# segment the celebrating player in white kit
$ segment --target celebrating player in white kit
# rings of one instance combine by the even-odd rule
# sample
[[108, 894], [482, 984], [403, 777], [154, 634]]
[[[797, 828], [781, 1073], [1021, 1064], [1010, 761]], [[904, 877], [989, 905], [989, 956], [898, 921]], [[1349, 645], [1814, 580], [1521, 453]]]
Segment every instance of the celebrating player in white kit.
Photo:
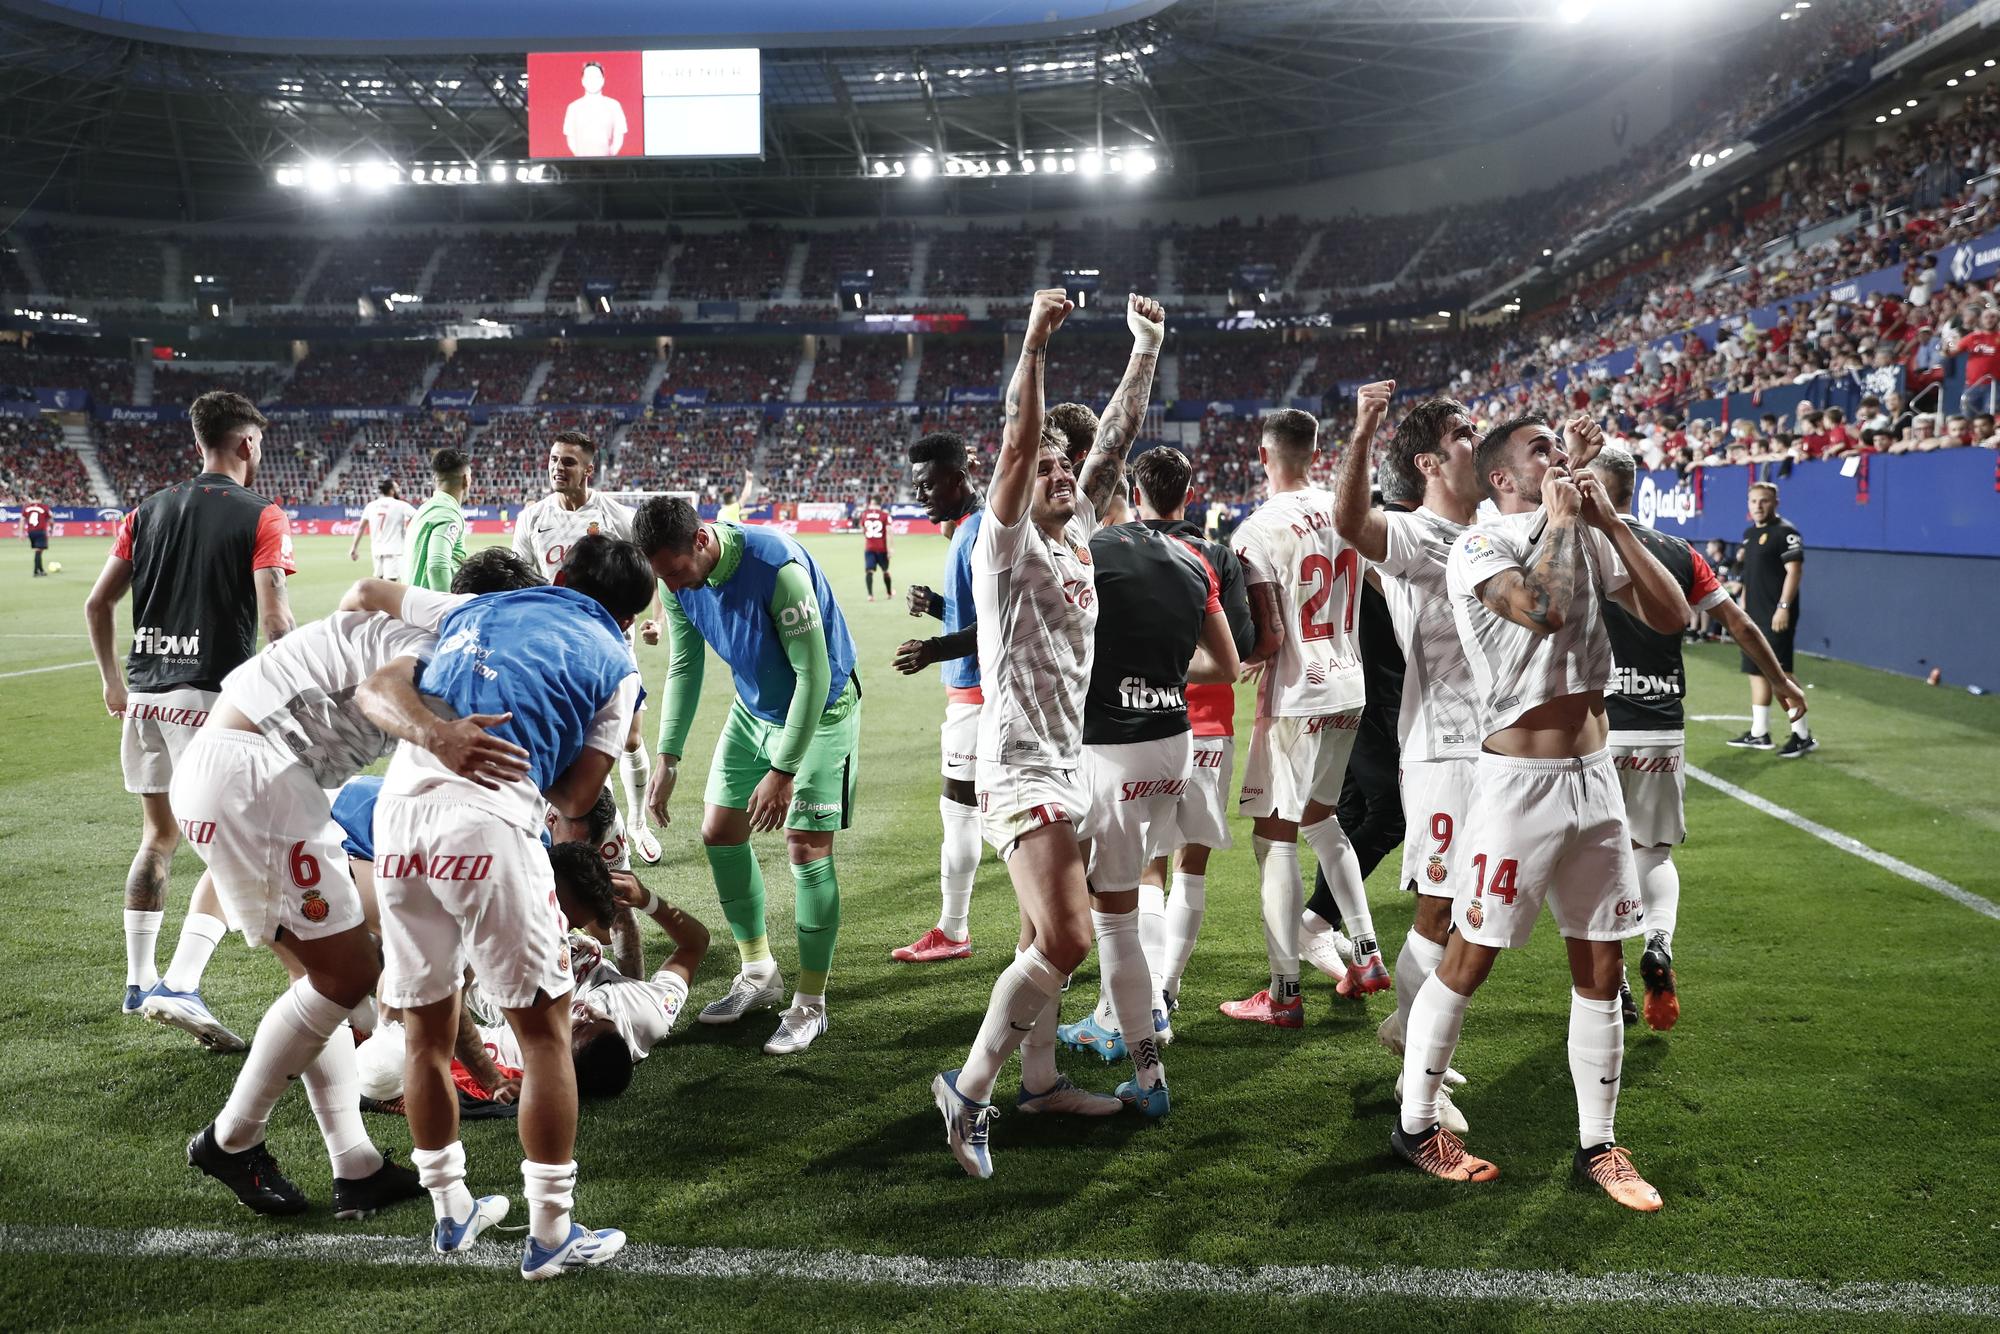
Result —
[[[575, 541], [597, 532], [626, 542], [633, 539], [634, 510], [590, 487], [595, 473], [596, 443], [583, 431], [562, 430], [551, 438], [547, 465], [550, 493], [524, 507], [516, 522], [512, 546], [549, 578], [561, 567]], [[649, 762], [637, 728], [631, 745], [620, 755], [619, 767], [634, 846], [643, 862], [657, 865], [662, 855], [660, 844], [648, 827], [643, 800], [649, 780]], [[657, 596], [637, 630], [649, 645], [659, 642], [660, 607]]]
[[[1325, 871], [1356, 949], [1348, 976], [1349, 990], [1367, 994], [1392, 985], [1377, 948], [1357, 858], [1334, 813], [1364, 703], [1364, 686], [1355, 631], [1355, 610], [1363, 571], [1360, 553], [1340, 537], [1334, 522], [1335, 496], [1307, 482], [1317, 451], [1317, 421], [1301, 410], [1281, 409], [1264, 416], [1260, 451], [1271, 496], [1233, 535], [1253, 604], [1267, 604], [1257, 623], [1266, 632], [1252, 661], [1270, 661], [1258, 687], [1256, 713], [1238, 810], [1252, 818], [1270, 974], [1270, 988], [1220, 1008], [1231, 1017], [1289, 1028], [1303, 1027], [1303, 1005], [1299, 990], [1299, 939], [1304, 904], [1296, 844], [1302, 833]], [[1368, 443], [1358, 436], [1351, 448], [1365, 451]]]
[[[1395, 965], [1397, 1010], [1377, 1030], [1383, 1045], [1401, 1055], [1410, 1005], [1442, 958], [1450, 928], [1452, 902], [1463, 874], [1458, 861], [1479, 747], [1477, 695], [1446, 589], [1446, 563], [1451, 548], [1475, 517], [1484, 490], [1474, 465], [1477, 432], [1466, 408], [1450, 398], [1432, 398], [1412, 409], [1396, 429], [1385, 465], [1410, 493], [1422, 494], [1423, 506], [1410, 513], [1369, 508], [1366, 449], [1354, 448], [1341, 461], [1335, 518], [1338, 532], [1375, 565], [1406, 664], [1398, 727], [1405, 826], [1401, 883], [1416, 899], [1415, 918]], [[1359, 389], [1356, 442], [1371, 440], [1394, 394], [1394, 381], [1382, 381]], [[1439, 1110], [1445, 1127], [1463, 1134], [1465, 1120], [1442, 1091]]]
[[358, 548], [364, 531], [369, 535], [374, 577], [399, 582], [405, 579], [405, 561], [409, 526], [416, 513], [415, 508], [399, 498], [394, 480], [386, 478], [380, 482], [380, 495], [365, 507], [350, 547], [349, 560], [358, 560]]
[[[1471, 998], [1503, 948], [1524, 946], [1546, 900], [1565, 939], [1573, 982], [1568, 1047], [1580, 1126], [1575, 1171], [1630, 1209], [1657, 1211], [1661, 1199], [1616, 1143], [1613, 1129], [1624, 1050], [1618, 993], [1623, 974], [1620, 941], [1640, 931], [1643, 913], [1622, 798], [1608, 750], [1604, 694], [1613, 665], [1603, 606], [1612, 597], [1660, 633], [1676, 633], [1689, 622], [1689, 604], [1671, 575], [1618, 518], [1596, 477], [1568, 472], [1570, 454], [1540, 416], [1503, 421], [1481, 441], [1475, 463], [1502, 514], [1461, 535], [1449, 558], [1446, 582], [1478, 693], [1482, 744], [1461, 855], [1453, 934], [1441, 963], [1415, 999], [1408, 1022], [1400, 1117], [1391, 1134], [1392, 1148], [1422, 1170], [1450, 1181], [1491, 1181], [1499, 1169], [1467, 1153], [1455, 1134], [1439, 1125], [1438, 1093]], [[1565, 426], [1568, 451], [1595, 453], [1603, 432], [1580, 414]]]
[[[994, 987], [981, 1028], [963, 1068], [939, 1074], [931, 1084], [953, 1154], [971, 1176], [990, 1177], [991, 1092], [1000, 1069], [1017, 1048], [1023, 1048], [1023, 1109], [1067, 1083], [1054, 1069], [1053, 1044], [1062, 988], [1091, 945], [1088, 886], [1077, 835], [1089, 808], [1082, 777], [1083, 701], [1090, 677], [1098, 607], [1087, 543], [1098, 525], [1094, 496], [1108, 497], [1124, 474], [1123, 449], [1132, 432], [1115, 424], [1101, 431], [1085, 465], [1080, 494], [1063, 445], [1043, 432], [1043, 370], [1049, 342], [1074, 306], [1061, 289], [1044, 289], [1035, 294], [1017, 368], [1007, 391], [1002, 442], [973, 556], [980, 666], [985, 700], [980, 716], [976, 781], [985, 833], [1007, 862], [1022, 914], [1021, 947]], [[1118, 416], [1147, 395], [1164, 328], [1157, 304], [1132, 297], [1127, 308], [1136, 344], [1109, 415]]]

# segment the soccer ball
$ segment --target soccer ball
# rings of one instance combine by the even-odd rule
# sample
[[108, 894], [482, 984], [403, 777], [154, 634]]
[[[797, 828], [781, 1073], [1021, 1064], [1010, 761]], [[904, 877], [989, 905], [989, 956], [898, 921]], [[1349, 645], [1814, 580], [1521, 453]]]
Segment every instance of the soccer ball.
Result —
[[45, 564], [45, 570], [51, 574], [56, 574], [61, 572], [63, 568], [62, 564], [58, 561], [50, 561]]

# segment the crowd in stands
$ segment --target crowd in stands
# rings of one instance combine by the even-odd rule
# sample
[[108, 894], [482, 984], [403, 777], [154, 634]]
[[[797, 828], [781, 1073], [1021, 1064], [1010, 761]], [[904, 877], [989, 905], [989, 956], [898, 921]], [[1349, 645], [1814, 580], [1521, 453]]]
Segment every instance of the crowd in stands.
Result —
[[261, 404], [275, 397], [284, 383], [285, 369], [277, 366], [252, 367], [232, 366], [214, 369], [196, 368], [170, 363], [156, 363], [153, 369], [152, 401], [154, 405], [188, 405], [202, 393], [219, 388], [240, 393]]
[[924, 403], [944, 403], [954, 389], [984, 390], [997, 395], [1001, 386], [1003, 352], [1000, 340], [989, 335], [952, 339], [925, 337], [915, 400]]
[[1074, 227], [1055, 226], [1045, 234], [1050, 243], [1048, 285], [1062, 285], [1065, 273], [1096, 270], [1100, 278], [1099, 296], [1105, 303], [1122, 302], [1127, 293], [1154, 294], [1159, 289], [1158, 262], [1161, 233], [1152, 227], [1121, 227], [1091, 218]]
[[608, 460], [620, 419], [613, 413], [597, 409], [495, 413], [467, 448], [472, 457], [478, 494], [489, 504], [520, 506], [547, 493], [547, 462], [550, 438], [562, 430], [580, 430], [599, 445], [601, 465]]
[[[1052, 350], [1044, 366], [1044, 397], [1047, 404], [1069, 401], [1081, 402], [1100, 412], [1116, 390], [1126, 368], [1131, 348], [1131, 337], [1125, 333], [1065, 333], [1062, 346]], [[1159, 391], [1156, 371], [1155, 394]]]
[[594, 301], [589, 283], [612, 283], [611, 299], [618, 304], [649, 301], [665, 266], [670, 242], [666, 231], [579, 225], [568, 241], [547, 295], [552, 302], [573, 302], [580, 294]]
[[549, 259], [563, 238], [552, 234], [508, 232], [488, 233], [474, 231], [455, 234], [447, 245], [426, 297], [426, 304], [491, 304], [530, 299]]
[[831, 304], [813, 304], [779, 303], [767, 303], [759, 313], [758, 318], [763, 321], [809, 323], [831, 322], [839, 319], [842, 313], [839, 308]]
[[336, 421], [319, 414], [273, 419], [263, 434], [262, 461], [254, 487], [259, 493], [281, 504], [293, 505], [313, 502], [329, 468], [345, 454], [354, 432], [353, 423]]
[[925, 292], [949, 295], [994, 295], [1026, 297], [1033, 287], [1033, 262], [1037, 248], [1037, 237], [1023, 227], [972, 227], [935, 232], [928, 257]]
[[296, 367], [290, 381], [283, 386], [278, 401], [287, 405], [396, 405], [408, 403], [436, 354], [429, 343], [348, 345], [330, 343], [316, 349]]
[[580, 403], [628, 403], [640, 401], [641, 391], [660, 361], [652, 345], [590, 345], [566, 342], [553, 349], [551, 370], [538, 393], [538, 401], [547, 404]]
[[278, 305], [292, 302], [326, 242], [311, 236], [275, 234], [224, 236], [205, 233], [177, 238], [181, 253], [180, 271], [185, 292], [192, 296], [198, 289], [192, 282], [195, 275], [220, 279], [212, 288], [238, 305]]
[[943, 431], [957, 434], [966, 441], [970, 456], [969, 472], [977, 479], [989, 476], [992, 462], [997, 457], [1001, 442], [1002, 416], [993, 404], [965, 404], [948, 406], [932, 405], [924, 408], [917, 426], [917, 435]]
[[1316, 226], [1293, 215], [1267, 220], [1260, 218], [1248, 223], [1234, 218], [1213, 227], [1178, 227], [1174, 231], [1179, 289], [1184, 292], [1219, 293], [1239, 290], [1239, 269], [1252, 266], [1270, 266], [1274, 271], [1269, 291], [1282, 288]]
[[71, 297], [160, 301], [163, 290], [164, 254], [159, 234], [149, 231], [143, 232], [66, 228], [59, 231], [45, 225], [28, 229], [25, 238], [49, 291]]
[[822, 338], [819, 342], [806, 397], [813, 402], [889, 402], [898, 399], [897, 389], [909, 340], [892, 335], [838, 339]]
[[0, 502], [17, 503], [33, 499], [52, 505], [92, 505], [98, 503], [85, 468], [79, 457], [62, 443], [62, 429], [52, 416], [39, 415], [31, 417], [0, 416]]
[[104, 421], [95, 424], [97, 454], [101, 465], [111, 481], [114, 492], [129, 507], [153, 492], [173, 482], [185, 479], [199, 470], [199, 455], [184, 421], [122, 422]]
[[[1306, 266], [1299, 285], [1303, 288], [1340, 290], [1374, 287], [1392, 282], [1420, 251], [1441, 223], [1436, 213], [1428, 212], [1385, 217], [1364, 217], [1357, 214], [1330, 219], [1322, 225], [1319, 242]], [[1282, 283], [1287, 271], [1281, 268], [1277, 279]]]
[[791, 258], [792, 234], [773, 226], [753, 225], [739, 230], [682, 234], [670, 269], [671, 291], [677, 300], [773, 300], [779, 296]]
[[394, 293], [415, 294], [426, 266], [444, 238], [438, 233], [402, 234], [369, 234], [359, 237], [343, 238], [330, 243], [326, 260], [307, 295], [306, 304], [347, 305], [351, 310], [359, 297]]
[[453, 355], [445, 362], [432, 386], [433, 391], [477, 391], [477, 402], [488, 405], [519, 404], [528, 388], [535, 370], [551, 353], [546, 343], [471, 340], [459, 342]]
[[97, 402], [130, 403], [132, 398], [133, 368], [129, 357], [101, 357], [39, 351], [37, 345], [25, 348], [12, 344], [0, 344], [0, 387], [23, 391], [35, 389], [79, 389], [89, 391]]
[[908, 223], [886, 223], [870, 229], [808, 232], [809, 247], [800, 290], [809, 298], [839, 299], [841, 280], [849, 274], [871, 273], [872, 290], [896, 296], [909, 290], [914, 246], [914, 230]]
[[[352, 505], [364, 505], [378, 494], [380, 482], [386, 478], [396, 481], [401, 497], [415, 506], [431, 493], [435, 484], [429, 461], [436, 450], [447, 447], [465, 449], [474, 428], [469, 416], [461, 413], [440, 413], [359, 424], [349, 463], [341, 479], [338, 498]], [[475, 469], [470, 502], [487, 503], [493, 493], [486, 478]]]
[[657, 397], [666, 398], [679, 390], [705, 390], [710, 403], [752, 403], [787, 399], [801, 355], [797, 338], [781, 338], [703, 343], [685, 339], [677, 340]]
[[1305, 356], [1313, 351], [1314, 343], [1267, 334], [1246, 334], [1229, 337], [1179, 340], [1177, 347], [1180, 398], [1197, 401], [1253, 399], [1281, 400]]
[[759, 484], [767, 498], [780, 501], [891, 499], [908, 471], [907, 448], [912, 437], [910, 416], [905, 410], [890, 408], [818, 409], [790, 408], [776, 425]]
[[764, 425], [763, 410], [744, 408], [720, 410], [658, 407], [628, 427], [612, 462], [610, 486], [622, 490], [686, 490], [698, 492], [702, 504], [734, 501], [742, 488], [744, 475], [755, 455]]

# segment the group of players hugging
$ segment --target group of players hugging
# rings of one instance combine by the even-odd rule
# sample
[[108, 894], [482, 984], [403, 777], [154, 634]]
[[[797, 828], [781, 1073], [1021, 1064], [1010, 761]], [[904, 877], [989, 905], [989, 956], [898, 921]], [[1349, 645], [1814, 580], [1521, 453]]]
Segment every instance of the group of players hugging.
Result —
[[[1019, 904], [1020, 935], [962, 1064], [931, 1082], [952, 1156], [972, 1177], [990, 1177], [994, 1083], [1018, 1048], [1021, 1113], [1161, 1118], [1171, 1106], [1163, 1055], [1202, 918], [1209, 855], [1228, 848], [1236, 683], [1255, 681], [1256, 709], [1236, 810], [1251, 820], [1270, 973], [1268, 988], [1221, 1007], [1232, 1019], [1301, 1028], [1301, 951], [1350, 995], [1396, 991], [1380, 1040], [1404, 1058], [1393, 1150], [1433, 1177], [1483, 1183], [1499, 1172], [1466, 1149], [1452, 1062], [1465, 1011], [1502, 949], [1522, 945], [1546, 901], [1568, 946], [1579, 1175], [1631, 1209], [1661, 1207], [1612, 1131], [1623, 1052], [1623, 940], [1643, 933], [1647, 1019], [1668, 1028], [1679, 1012], [1671, 955], [1682, 823], [1679, 637], [1692, 612], [1728, 604], [1699, 555], [1626, 519], [1634, 462], [1587, 421], [1505, 420], [1484, 432], [1449, 398], [1417, 404], [1394, 431], [1374, 505], [1367, 461], [1395, 385], [1362, 387], [1357, 428], [1331, 489], [1316, 487], [1317, 421], [1293, 409], [1264, 417], [1260, 449], [1269, 497], [1223, 546], [1186, 520], [1191, 462], [1166, 445], [1126, 462], [1145, 415], [1166, 318], [1157, 301], [1130, 296], [1131, 359], [1105, 411], [1043, 403], [1043, 364], [1072, 303], [1054, 289], [1036, 293], [1006, 398], [1002, 445], [983, 494], [965, 440], [937, 432], [909, 447], [915, 497], [952, 535], [944, 587], [908, 589], [910, 613], [941, 619], [945, 633], [898, 647], [898, 671], [945, 664], [940, 921], [892, 957], [916, 964], [970, 955], [969, 904], [983, 843], [1003, 858]], [[285, 589], [295, 567], [284, 512], [253, 492], [265, 421], [248, 399], [217, 390], [189, 411], [204, 469], [127, 514], [85, 613], [144, 832], [126, 887], [127, 1011], [185, 1029], [213, 1048], [244, 1046], [201, 1002], [201, 971], [228, 930], [276, 953], [293, 981], [266, 1012], [224, 1107], [187, 1145], [188, 1161], [263, 1215], [310, 1207], [264, 1145], [266, 1119], [292, 1079], [302, 1082], [331, 1159], [335, 1216], [353, 1219], [428, 1194], [437, 1252], [465, 1251], [509, 1212], [507, 1196], [469, 1193], [460, 1115], [515, 1116], [529, 1221], [520, 1272], [536, 1280], [607, 1262], [626, 1237], [572, 1219], [578, 1096], [616, 1094], [679, 1018], [709, 933], [630, 870], [661, 855], [645, 820], [666, 824], [710, 649], [730, 670], [734, 696], [709, 769], [699, 835], [741, 966], [702, 1023], [781, 1009], [767, 1053], [799, 1053], [822, 1036], [841, 907], [832, 848], [854, 814], [863, 698], [853, 638], [821, 566], [792, 538], [655, 496], [634, 510], [593, 489], [595, 442], [569, 431], [551, 440], [548, 495], [522, 511], [512, 545], [463, 554], [468, 459], [439, 451], [424, 578], [381, 564], [322, 621], [296, 626]], [[1366, 583], [1380, 589], [1406, 666], [1396, 731], [1413, 922], [1392, 971], [1376, 939], [1359, 859], [1335, 811], [1368, 701], [1356, 613]], [[749, 838], [783, 828], [795, 892], [796, 982], [789, 999], [765, 929], [765, 886]], [[183, 837], [207, 864], [167, 971], [155, 964], [168, 864]], [[648, 765], [633, 641], [671, 644], [653, 765]], [[1082, 1089], [1056, 1068], [1059, 1044], [1133, 1066], [1112, 1095]], [[1060, 1024], [1061, 993], [1096, 942], [1103, 987], [1090, 1015]], [[414, 1166], [400, 1165], [370, 1141], [363, 1106], [407, 1115]], [[1753, 626], [1729, 620], [1790, 711], [1804, 702]], [[1613, 661], [1648, 654], [1650, 694], [1612, 694]], [[1331, 901], [1303, 904], [1299, 838], [1313, 849]], [[671, 952], [648, 973], [640, 917], [663, 930]], [[114, 612], [130, 593], [134, 634], [120, 670]], [[623, 773], [630, 827], [608, 783]]]

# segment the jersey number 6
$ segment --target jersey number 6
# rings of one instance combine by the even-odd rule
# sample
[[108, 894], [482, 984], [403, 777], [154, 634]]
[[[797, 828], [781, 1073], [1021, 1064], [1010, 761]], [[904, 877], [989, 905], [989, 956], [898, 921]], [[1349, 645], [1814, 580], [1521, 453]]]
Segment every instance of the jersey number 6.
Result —
[[1351, 633], [1353, 629], [1359, 559], [1357, 550], [1350, 547], [1342, 549], [1333, 561], [1320, 554], [1307, 555], [1300, 565], [1300, 584], [1311, 589], [1301, 607], [1301, 638], [1306, 642], [1332, 637], [1336, 632], [1334, 621], [1316, 619], [1331, 599], [1336, 582], [1345, 581], [1345, 604], [1340, 633]]

